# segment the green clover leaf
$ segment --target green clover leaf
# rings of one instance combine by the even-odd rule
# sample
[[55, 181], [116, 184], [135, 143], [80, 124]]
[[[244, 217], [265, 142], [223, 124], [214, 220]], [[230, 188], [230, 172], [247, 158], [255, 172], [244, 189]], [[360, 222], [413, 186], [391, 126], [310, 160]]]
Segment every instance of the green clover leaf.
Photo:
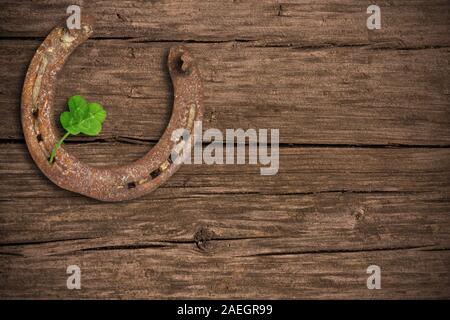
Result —
[[75, 135], [82, 133], [89, 136], [96, 136], [101, 132], [103, 123], [107, 117], [107, 113], [99, 103], [88, 103], [85, 98], [79, 95], [75, 95], [70, 98], [68, 102], [69, 111], [63, 112], [60, 117], [61, 124], [67, 132], [59, 142], [55, 145], [48, 163], [52, 164], [58, 150], [63, 142], [70, 134]]

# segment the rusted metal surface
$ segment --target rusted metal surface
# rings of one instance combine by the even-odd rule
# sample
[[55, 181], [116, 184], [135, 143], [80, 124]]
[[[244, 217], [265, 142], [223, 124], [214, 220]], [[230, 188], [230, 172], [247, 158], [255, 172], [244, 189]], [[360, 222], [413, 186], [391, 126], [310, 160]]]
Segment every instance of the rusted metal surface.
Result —
[[64, 27], [58, 27], [53, 30], [38, 49], [30, 64], [23, 87], [21, 112], [23, 129], [26, 142], [32, 157], [40, 169], [49, 179], [62, 188], [104, 201], [121, 201], [139, 197], [156, 189], [178, 170], [181, 164], [176, 164], [169, 158], [176, 143], [170, 139], [174, 130], [184, 128], [192, 132], [194, 123], [202, 119], [203, 115], [202, 86], [200, 74], [193, 57], [185, 47], [171, 47], [168, 58], [168, 65], [174, 89], [174, 104], [171, 118], [167, 127], [159, 141], [146, 155], [134, 162], [123, 166], [94, 167], [82, 162], [62, 147], [57, 151], [55, 163], [49, 164], [48, 160], [52, 150], [59, 138], [54, 124], [52, 108], [58, 73], [64, 65], [71, 53], [93, 33], [93, 26], [88, 19], [84, 19], [81, 30], [69, 30]]

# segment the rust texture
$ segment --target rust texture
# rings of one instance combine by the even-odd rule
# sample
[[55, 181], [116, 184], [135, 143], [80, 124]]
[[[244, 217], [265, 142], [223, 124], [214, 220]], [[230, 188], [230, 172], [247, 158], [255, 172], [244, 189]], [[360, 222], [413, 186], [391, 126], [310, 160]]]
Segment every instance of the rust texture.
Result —
[[49, 179], [62, 188], [104, 201], [121, 201], [140, 197], [156, 189], [173, 175], [181, 165], [171, 161], [170, 155], [176, 143], [170, 139], [174, 130], [184, 128], [192, 132], [195, 121], [201, 120], [203, 116], [203, 109], [201, 77], [195, 61], [187, 48], [180, 46], [171, 48], [168, 57], [168, 65], [174, 89], [174, 103], [171, 118], [167, 127], [159, 141], [148, 153], [138, 160], [124, 166], [94, 167], [82, 162], [62, 147], [58, 150], [55, 162], [49, 165], [48, 160], [52, 150], [59, 138], [54, 124], [52, 108], [58, 73], [62, 68], [70, 55], [79, 45], [86, 41], [93, 32], [93, 26], [88, 19], [84, 19], [81, 30], [69, 30], [64, 27], [57, 27], [50, 33], [34, 55], [28, 70], [23, 88], [21, 111], [23, 132], [30, 154], [39, 168]]

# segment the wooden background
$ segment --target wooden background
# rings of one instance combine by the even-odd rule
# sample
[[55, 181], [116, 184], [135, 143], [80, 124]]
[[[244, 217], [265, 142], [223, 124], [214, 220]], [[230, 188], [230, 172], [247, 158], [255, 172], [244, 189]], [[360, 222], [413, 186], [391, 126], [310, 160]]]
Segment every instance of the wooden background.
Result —
[[[295, 0], [74, 1], [0, 1], [0, 298], [441, 298], [450, 298], [450, 66], [450, 2], [446, 0], [376, 0], [382, 11], [382, 30], [369, 31], [366, 27], [368, 0]], [[280, 170], [277, 176], [259, 176], [259, 165], [185, 166], [160, 189], [140, 199], [116, 204], [102, 203], [58, 188], [43, 176], [29, 157], [20, 126], [20, 95], [26, 70], [34, 52], [51, 29], [64, 19], [67, 5], [80, 3], [83, 12], [96, 16], [97, 25], [94, 36], [74, 53], [59, 78], [56, 113], [64, 110], [67, 98], [76, 93], [103, 103], [110, 114], [100, 138], [73, 137], [65, 147], [85, 161], [97, 165], [123, 163], [139, 158], [158, 140], [169, 120], [172, 102], [172, 90], [165, 63], [169, 47], [184, 42], [198, 58], [205, 86], [205, 128], [280, 128]], [[73, 263], [82, 269], [82, 290], [66, 289], [66, 268]], [[382, 269], [382, 290], [368, 290], [366, 268], [373, 263]]]

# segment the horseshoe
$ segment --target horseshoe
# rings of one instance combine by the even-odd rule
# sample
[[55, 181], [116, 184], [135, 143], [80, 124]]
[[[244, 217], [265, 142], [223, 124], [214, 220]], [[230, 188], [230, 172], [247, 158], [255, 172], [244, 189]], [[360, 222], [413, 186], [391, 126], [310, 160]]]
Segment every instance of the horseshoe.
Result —
[[137, 198], [153, 191], [165, 182], [182, 166], [171, 161], [171, 153], [177, 142], [171, 140], [173, 131], [182, 128], [187, 129], [191, 134], [191, 148], [192, 146], [194, 121], [201, 121], [203, 114], [203, 105], [201, 76], [195, 60], [187, 48], [180, 46], [171, 48], [168, 57], [168, 67], [174, 90], [174, 105], [169, 123], [158, 143], [143, 157], [129, 164], [119, 166], [95, 167], [82, 162], [62, 147], [58, 151], [53, 164], [47, 163], [52, 150], [59, 138], [52, 120], [53, 116], [52, 107], [57, 76], [71, 53], [93, 33], [93, 26], [90, 19], [85, 18], [80, 29], [69, 30], [65, 27], [57, 27], [48, 35], [35, 54], [28, 69], [22, 92], [21, 117], [24, 135], [30, 154], [41, 171], [53, 182], [61, 188], [103, 201], [122, 201]]

